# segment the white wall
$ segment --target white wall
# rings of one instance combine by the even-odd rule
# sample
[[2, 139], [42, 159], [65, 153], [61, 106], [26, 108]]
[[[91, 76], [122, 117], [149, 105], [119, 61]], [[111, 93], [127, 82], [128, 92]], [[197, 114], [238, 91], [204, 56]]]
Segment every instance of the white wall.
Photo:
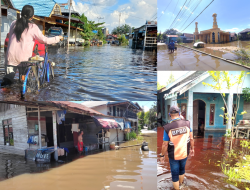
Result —
[[[8, 119], [12, 119], [13, 134], [14, 140], [14, 147], [20, 149], [24, 150], [29, 147], [28, 146], [27, 142], [28, 138], [27, 120], [26, 113], [26, 108], [23, 106], [10, 105], [10, 109], [5, 109], [5, 111], [1, 110], [0, 115], [0, 145], [4, 145], [4, 140], [3, 129], [2, 120]], [[0, 106], [4, 106], [7, 104], [0, 104]]]
[[102, 105], [97, 107], [91, 108], [105, 115], [107, 115], [108, 110], [107, 105]]
[[10, 26], [13, 21], [14, 20], [11, 20], [7, 19], [7, 16], [2, 16], [2, 20], [1, 33], [1, 45], [4, 45], [4, 43], [7, 33], [9, 33]]
[[[117, 133], [116, 129], [109, 129], [110, 135], [109, 142], [111, 143], [112, 142], [116, 142], [117, 140]], [[124, 134], [123, 130], [118, 129], [118, 140], [120, 141], [124, 141]]]

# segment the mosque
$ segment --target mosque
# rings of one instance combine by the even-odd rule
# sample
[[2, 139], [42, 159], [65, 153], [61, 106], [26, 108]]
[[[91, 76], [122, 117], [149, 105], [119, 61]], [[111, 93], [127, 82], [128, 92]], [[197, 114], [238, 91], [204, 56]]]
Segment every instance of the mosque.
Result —
[[217, 21], [216, 19], [217, 15], [215, 12], [212, 16], [213, 16], [213, 28], [211, 29], [206, 30], [198, 32], [198, 22], [194, 23], [196, 24], [195, 32], [194, 33], [194, 37], [195, 41], [199, 39], [201, 41], [207, 43], [225, 43], [230, 41], [230, 33], [228, 32], [223, 31], [218, 28]]

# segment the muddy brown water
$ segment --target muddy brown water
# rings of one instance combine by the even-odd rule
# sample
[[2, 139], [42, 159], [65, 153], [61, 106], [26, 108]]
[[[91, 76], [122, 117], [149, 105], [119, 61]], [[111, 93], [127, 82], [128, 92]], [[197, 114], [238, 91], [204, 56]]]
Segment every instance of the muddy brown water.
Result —
[[[15, 167], [11, 168], [6, 166], [5, 169], [1, 169], [0, 176], [4, 176], [2, 173], [6, 174], [6, 178], [10, 177], [9, 179], [6, 179], [0, 182], [0, 189], [9, 190], [17, 190], [21, 189], [30, 190], [75, 190], [80, 190], [84, 189], [93, 190], [105, 190], [105, 185], [107, 190], [152, 190], [156, 189], [157, 183], [157, 174], [156, 167], [157, 163], [156, 154], [157, 133], [154, 133], [144, 135], [144, 139], [149, 143], [149, 151], [141, 151], [139, 146], [124, 148], [119, 150], [107, 151], [89, 155], [75, 160], [69, 163], [64, 164], [59, 167], [42, 170], [44, 172], [34, 171], [31, 175], [31, 170], [27, 167], [34, 168], [28, 164], [22, 163], [25, 161], [20, 161], [19, 164], [19, 174], [21, 173], [21, 169], [23, 166], [23, 174], [19, 175], [14, 175], [17, 169]], [[142, 141], [131, 141], [121, 144], [121, 146], [126, 146], [140, 143]], [[11, 160], [0, 161], [7, 164], [11, 162]], [[11, 174], [15, 176], [16, 177], [11, 177]]]
[[[166, 45], [158, 45], [157, 48], [157, 69], [160, 70], [205, 70], [203, 71], [210, 70], [246, 70], [246, 68], [215, 58], [210, 56], [184, 47], [178, 46], [177, 50], [173, 53], [169, 54], [168, 50]], [[203, 48], [199, 48], [199, 50], [223, 58], [233, 60], [235, 59], [235, 56], [231, 53], [220, 51], [210, 49], [206, 47], [222, 47], [233, 46], [241, 48], [249, 48], [250, 42], [238, 41], [222, 44], [208, 44]], [[185, 44], [192, 48], [192, 44]]]
[[[196, 136], [194, 141], [195, 149], [195, 156], [193, 157], [189, 156], [186, 165], [186, 172], [184, 181], [185, 185], [181, 190], [230, 190], [244, 190], [248, 187], [250, 187], [250, 183], [238, 182], [237, 187], [228, 181], [227, 175], [226, 177], [221, 170], [220, 164], [223, 159], [223, 157], [229, 149], [229, 143], [226, 142], [224, 137], [222, 137], [225, 132], [223, 131], [212, 131], [210, 132], [206, 132], [204, 137], [200, 136], [198, 137]], [[158, 158], [157, 167], [157, 184], [158, 190], [174, 190], [172, 185], [172, 181], [169, 163], [166, 157], [165, 163], [161, 164]], [[158, 155], [161, 151], [161, 147], [163, 140], [163, 127], [158, 128], [157, 151]], [[239, 146], [239, 139], [234, 142], [234, 146]]]

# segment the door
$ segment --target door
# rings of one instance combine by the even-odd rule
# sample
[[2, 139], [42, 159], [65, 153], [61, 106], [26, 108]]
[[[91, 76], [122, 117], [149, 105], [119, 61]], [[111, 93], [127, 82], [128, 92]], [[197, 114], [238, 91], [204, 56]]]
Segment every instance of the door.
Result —
[[116, 116], [116, 106], [113, 106], [113, 116]]
[[198, 130], [198, 120], [199, 106], [199, 100], [195, 100], [193, 103], [193, 130]]

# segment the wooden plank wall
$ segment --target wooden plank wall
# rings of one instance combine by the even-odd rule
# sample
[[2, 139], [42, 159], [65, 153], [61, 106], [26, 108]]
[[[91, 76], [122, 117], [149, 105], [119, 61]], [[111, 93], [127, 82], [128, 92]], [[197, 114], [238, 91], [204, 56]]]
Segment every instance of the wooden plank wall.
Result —
[[12, 119], [13, 132], [14, 140], [14, 147], [20, 149], [24, 150], [29, 147], [28, 146], [27, 142], [28, 138], [27, 121], [26, 113], [26, 109], [25, 106], [21, 106], [15, 105], [10, 104], [0, 103], [0, 145], [4, 145], [4, 141], [3, 130], [2, 120], [8, 119]]

